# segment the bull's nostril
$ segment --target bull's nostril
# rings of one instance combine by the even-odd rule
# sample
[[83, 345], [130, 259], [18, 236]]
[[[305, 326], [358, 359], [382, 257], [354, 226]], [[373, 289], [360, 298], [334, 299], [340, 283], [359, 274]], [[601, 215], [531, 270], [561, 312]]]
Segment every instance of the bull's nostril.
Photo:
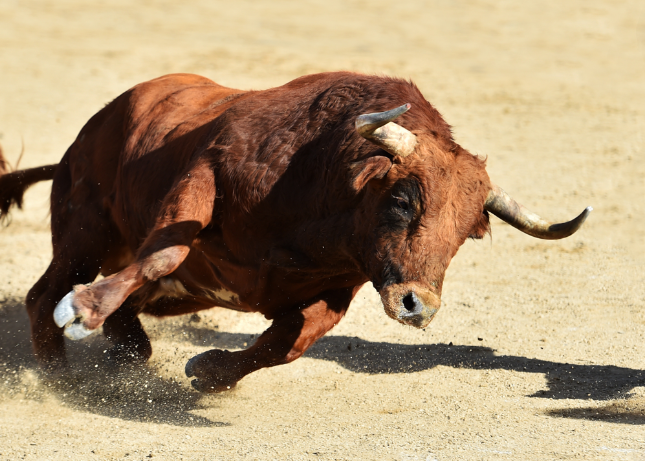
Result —
[[418, 301], [415, 296], [414, 293], [409, 293], [402, 299], [403, 306], [408, 313], [416, 313], [416, 312], [418, 308]]

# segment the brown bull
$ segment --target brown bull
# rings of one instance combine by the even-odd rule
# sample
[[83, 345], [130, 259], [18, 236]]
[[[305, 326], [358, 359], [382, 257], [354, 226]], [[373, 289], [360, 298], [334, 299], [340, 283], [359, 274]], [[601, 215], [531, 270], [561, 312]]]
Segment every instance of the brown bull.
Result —
[[46, 370], [66, 367], [63, 333], [76, 340], [103, 326], [104, 334], [115, 343], [110, 355], [117, 360], [147, 360], [153, 351], [137, 315], [143, 313], [159, 316], [183, 314], [219, 306], [249, 312], [260, 312], [274, 323], [249, 349], [234, 352], [213, 350], [192, 358], [185, 369], [198, 391], [215, 392], [230, 388], [244, 376], [259, 369], [293, 361], [341, 320], [359, 288], [370, 280], [379, 292], [388, 315], [402, 323], [424, 328], [438, 311], [445, 269], [466, 238], [482, 238], [489, 230], [488, 211], [523, 231], [539, 238], [563, 238], [578, 230], [590, 209], [569, 223], [552, 225], [524, 209], [488, 180], [484, 161], [461, 148], [452, 138], [449, 126], [412, 83], [396, 79], [345, 73], [328, 73], [301, 77], [279, 88], [248, 92], [225, 88], [196, 75], [170, 75], [140, 84], [118, 97], [88, 121], [59, 164], [8, 173], [0, 178], [0, 208], [5, 215], [13, 204], [21, 204], [23, 191], [34, 182], [53, 178], [51, 209], [53, 260], [45, 273], [29, 292], [26, 300], [35, 355]]

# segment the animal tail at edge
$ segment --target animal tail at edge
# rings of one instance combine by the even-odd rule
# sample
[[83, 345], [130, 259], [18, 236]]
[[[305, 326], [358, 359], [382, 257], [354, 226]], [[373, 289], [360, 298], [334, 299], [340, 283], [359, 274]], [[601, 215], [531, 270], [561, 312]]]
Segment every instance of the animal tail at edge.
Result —
[[3, 154], [1, 146], [0, 149], [0, 220], [3, 224], [8, 225], [8, 220], [9, 212], [13, 206], [22, 207], [24, 193], [29, 187], [38, 182], [53, 179], [58, 164], [48, 165], [21, 170], [11, 171], [11, 167]]

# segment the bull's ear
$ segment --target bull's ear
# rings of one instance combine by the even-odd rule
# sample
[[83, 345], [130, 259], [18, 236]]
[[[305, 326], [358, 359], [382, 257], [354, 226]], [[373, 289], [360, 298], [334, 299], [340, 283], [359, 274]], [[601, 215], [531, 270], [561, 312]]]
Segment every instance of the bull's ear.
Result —
[[351, 166], [351, 185], [354, 191], [358, 192], [363, 189], [368, 182], [373, 179], [380, 179], [386, 176], [392, 166], [392, 160], [385, 156], [373, 156], [361, 161], [353, 163]]

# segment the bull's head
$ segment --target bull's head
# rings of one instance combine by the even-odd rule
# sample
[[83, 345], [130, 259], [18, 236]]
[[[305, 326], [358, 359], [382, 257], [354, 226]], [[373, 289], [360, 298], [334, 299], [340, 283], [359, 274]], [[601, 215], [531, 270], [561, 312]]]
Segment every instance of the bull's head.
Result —
[[362, 256], [368, 275], [379, 292], [387, 314], [401, 323], [421, 328], [427, 326], [438, 310], [445, 271], [450, 261], [467, 238], [481, 238], [489, 231], [488, 212], [492, 213], [521, 231], [535, 237], [545, 239], [560, 239], [573, 234], [584, 222], [591, 210], [587, 208], [574, 220], [560, 224], [548, 223], [516, 202], [499, 187], [491, 183], [485, 170], [485, 162], [454, 144], [442, 142], [434, 134], [421, 131], [413, 133], [391, 121], [410, 109], [410, 103], [389, 111], [362, 115], [357, 118], [355, 125], [359, 134], [391, 155], [392, 159], [377, 155], [361, 163], [354, 176], [354, 189], [366, 188], [373, 208], [368, 210], [371, 233], [363, 236], [372, 251]]

